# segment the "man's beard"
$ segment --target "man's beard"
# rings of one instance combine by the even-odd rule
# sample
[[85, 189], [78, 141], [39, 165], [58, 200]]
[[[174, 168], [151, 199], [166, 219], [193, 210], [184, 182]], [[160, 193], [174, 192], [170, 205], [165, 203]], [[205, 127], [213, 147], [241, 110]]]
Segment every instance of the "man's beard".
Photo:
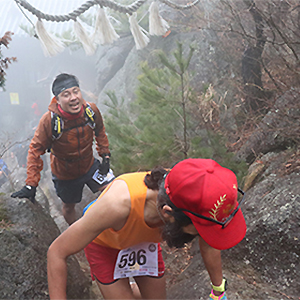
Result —
[[162, 228], [161, 232], [163, 240], [165, 240], [170, 248], [174, 247], [178, 248], [182, 248], [187, 243], [193, 240], [196, 236], [183, 232], [183, 227], [181, 226], [176, 222], [170, 223], [172, 222], [167, 222]]

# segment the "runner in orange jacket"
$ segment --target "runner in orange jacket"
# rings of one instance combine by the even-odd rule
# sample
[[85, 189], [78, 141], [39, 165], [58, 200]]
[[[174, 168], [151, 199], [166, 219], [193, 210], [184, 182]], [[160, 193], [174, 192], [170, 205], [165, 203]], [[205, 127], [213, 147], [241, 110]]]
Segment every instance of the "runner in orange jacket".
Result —
[[[41, 177], [40, 173], [43, 168], [43, 162], [41, 157], [47, 150], [52, 149], [50, 154], [52, 178], [55, 186], [56, 192], [63, 202], [63, 214], [68, 224], [72, 224], [77, 219], [75, 209], [75, 204], [81, 201], [83, 188], [85, 184], [95, 193], [102, 189], [111, 181], [114, 177], [110, 169], [109, 161], [110, 157], [109, 144], [101, 114], [97, 107], [94, 103], [88, 103], [83, 99], [79, 85], [78, 79], [73, 75], [63, 73], [57, 76], [52, 85], [52, 91], [54, 95], [46, 113], [42, 116], [31, 142], [29, 148], [27, 159], [27, 174], [26, 185], [19, 191], [12, 194], [11, 197], [27, 198], [34, 202], [37, 187]], [[94, 157], [92, 147], [95, 139], [97, 152], [102, 158], [101, 162]]]

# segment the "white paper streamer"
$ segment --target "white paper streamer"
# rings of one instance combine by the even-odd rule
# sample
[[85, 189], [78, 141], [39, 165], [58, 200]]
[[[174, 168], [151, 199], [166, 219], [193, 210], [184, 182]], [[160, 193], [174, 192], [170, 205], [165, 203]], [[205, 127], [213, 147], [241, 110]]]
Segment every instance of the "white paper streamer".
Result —
[[129, 16], [130, 29], [132, 34], [133, 35], [136, 46], [136, 49], [139, 50], [145, 47], [146, 47], [150, 40], [148, 36], [148, 32], [138, 25], [137, 18], [136, 20], [137, 15], [135, 11], [133, 14]]
[[111, 44], [116, 40], [120, 37], [119, 36], [110, 22], [103, 8], [100, 7], [98, 10], [96, 22], [95, 26], [95, 30], [93, 36], [93, 40], [94, 40], [96, 44], [104, 45], [105, 44]]
[[149, 31], [150, 35], [162, 36], [163, 35], [167, 32], [170, 27], [168, 23], [160, 16], [159, 11], [159, 6], [157, 1], [153, 1], [155, 2], [152, 2], [149, 8]]
[[94, 54], [96, 49], [91, 39], [88, 35], [86, 31], [83, 27], [81, 23], [76, 20], [74, 23], [74, 29], [76, 36], [78, 39], [82, 44], [86, 54], [89, 56], [90, 56]]
[[44, 27], [43, 23], [39, 18], [36, 24], [36, 32], [42, 45], [42, 48], [44, 52], [45, 56], [50, 57], [54, 56], [63, 51], [65, 47], [64, 46], [64, 45], [59, 39], [52, 35], [48, 33]]

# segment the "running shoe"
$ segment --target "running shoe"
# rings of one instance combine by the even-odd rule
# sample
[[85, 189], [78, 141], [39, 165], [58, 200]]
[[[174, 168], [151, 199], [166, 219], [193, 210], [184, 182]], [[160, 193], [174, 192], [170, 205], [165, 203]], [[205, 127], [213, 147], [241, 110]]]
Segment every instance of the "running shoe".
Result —
[[209, 300], [227, 300], [226, 294], [224, 291], [220, 296], [216, 296], [213, 294], [213, 290], [212, 290], [209, 296]]

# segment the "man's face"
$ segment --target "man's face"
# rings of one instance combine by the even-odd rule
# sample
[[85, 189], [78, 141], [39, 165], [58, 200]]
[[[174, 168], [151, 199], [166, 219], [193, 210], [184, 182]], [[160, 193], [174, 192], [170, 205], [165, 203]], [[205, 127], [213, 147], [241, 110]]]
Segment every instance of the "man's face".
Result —
[[76, 86], [74, 86], [74, 87], [66, 89], [57, 96], [57, 101], [60, 105], [63, 111], [64, 111], [71, 114], [76, 114], [80, 112], [83, 104], [83, 100], [80, 88]]

